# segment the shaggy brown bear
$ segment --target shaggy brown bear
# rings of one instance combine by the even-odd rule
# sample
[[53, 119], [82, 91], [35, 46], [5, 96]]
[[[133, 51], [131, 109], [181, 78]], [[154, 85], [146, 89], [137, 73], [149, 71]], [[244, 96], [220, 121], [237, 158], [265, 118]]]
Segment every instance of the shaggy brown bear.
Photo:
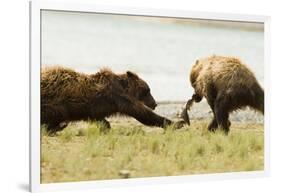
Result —
[[186, 107], [181, 115], [185, 118], [183, 119], [188, 119], [188, 115], [186, 111], [189, 109], [193, 101], [200, 102], [204, 96], [212, 110], [214, 117], [208, 127], [208, 131], [214, 131], [219, 127], [223, 129], [227, 133], [229, 132], [229, 128], [231, 124], [229, 120], [229, 113], [238, 109], [248, 106], [253, 108], [263, 113], [264, 113], [264, 91], [259, 84], [251, 70], [237, 58], [218, 56], [209, 57], [197, 60], [195, 65], [192, 68], [190, 75], [190, 82], [196, 93], [192, 97], [192, 99], [188, 101]]
[[104, 119], [107, 117], [114, 114], [119, 113], [134, 117], [137, 120], [146, 125], [164, 127], [172, 123], [169, 119], [159, 116], [152, 111], [157, 105], [150, 92], [150, 89], [147, 83], [136, 75], [136, 74], [129, 71], [123, 74], [115, 74], [106, 68], [97, 73], [89, 75], [77, 72], [67, 68], [57, 66], [55, 67], [49, 67], [42, 69], [41, 76], [41, 124], [46, 124], [48, 132], [51, 133], [61, 130], [65, 127], [69, 121], [84, 120], [91, 120], [102, 121], [110, 128], [110, 124]]

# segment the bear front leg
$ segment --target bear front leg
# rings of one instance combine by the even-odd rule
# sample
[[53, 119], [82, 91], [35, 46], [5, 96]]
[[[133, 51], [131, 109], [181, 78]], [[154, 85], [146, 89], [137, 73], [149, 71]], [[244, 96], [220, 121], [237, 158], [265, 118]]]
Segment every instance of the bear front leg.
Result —
[[216, 131], [218, 127], [217, 119], [216, 118], [216, 114], [214, 108], [214, 101], [213, 96], [209, 96], [208, 94], [207, 101], [213, 113], [213, 118], [209, 125], [208, 126], [208, 130], [212, 132]]
[[217, 123], [220, 128], [222, 128], [226, 135], [227, 133], [228, 135], [230, 124], [229, 117], [229, 113], [227, 107], [227, 101], [226, 103], [225, 99], [217, 99], [215, 103], [215, 115]]
[[137, 120], [145, 125], [152, 126], [156, 126], [164, 128], [167, 126], [172, 124], [172, 121], [164, 117], [160, 116], [155, 113], [149, 108], [140, 102], [132, 99], [126, 96], [118, 96], [114, 97], [116, 106], [118, 107], [118, 112], [122, 113], [129, 116], [133, 117]]
[[[214, 132], [218, 129], [218, 125], [217, 120], [215, 117], [215, 115], [212, 120], [208, 126], [208, 130], [212, 132]], [[228, 129], [231, 125], [231, 123], [228, 119], [227, 124], [228, 122]]]
[[213, 117], [213, 118], [209, 125], [208, 126], [208, 130], [212, 132], [216, 131], [218, 127], [217, 121], [215, 117]]

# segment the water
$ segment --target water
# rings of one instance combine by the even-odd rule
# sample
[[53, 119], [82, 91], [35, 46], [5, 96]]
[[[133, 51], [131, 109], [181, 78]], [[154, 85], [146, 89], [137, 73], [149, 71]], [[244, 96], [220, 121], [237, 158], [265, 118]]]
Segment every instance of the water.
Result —
[[185, 101], [193, 94], [193, 90], [189, 82], [189, 72], [196, 59], [212, 55], [227, 55], [239, 57], [245, 63], [249, 66], [256, 75], [259, 82], [263, 85], [264, 73], [264, 33], [262, 24], [231, 22], [225, 22], [197, 20], [186, 20], [163, 18], [131, 16], [67, 12], [42, 11], [42, 65], [49, 65], [58, 64], [70, 67], [78, 71], [89, 73], [94, 73], [103, 67], [108, 67], [117, 73], [121, 73], [130, 70], [138, 73], [140, 77], [147, 81], [151, 88], [152, 94], [157, 101]]

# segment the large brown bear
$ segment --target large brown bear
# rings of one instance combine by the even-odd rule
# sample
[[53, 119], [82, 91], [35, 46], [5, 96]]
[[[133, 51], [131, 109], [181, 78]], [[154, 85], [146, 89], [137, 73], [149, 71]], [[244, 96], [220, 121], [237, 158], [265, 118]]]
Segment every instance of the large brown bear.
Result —
[[63, 129], [69, 121], [84, 120], [93, 120], [102, 121], [110, 128], [110, 124], [104, 119], [107, 117], [114, 114], [119, 113], [134, 117], [137, 120], [146, 125], [164, 127], [172, 123], [169, 119], [159, 116], [152, 111], [157, 105], [150, 92], [150, 89], [146, 82], [137, 76], [136, 74], [129, 71], [123, 74], [115, 74], [111, 71], [107, 69], [102, 70], [98, 73], [89, 75], [76, 72], [68, 68], [56, 66], [57, 67], [49, 67], [42, 69], [41, 76], [41, 124], [46, 124], [48, 132], [53, 133]]
[[229, 113], [238, 109], [248, 106], [253, 108], [263, 113], [264, 113], [264, 91], [259, 84], [254, 75], [245, 64], [242, 63], [239, 59], [231, 57], [215, 56], [210, 57], [197, 60], [195, 65], [192, 68], [190, 75], [190, 82], [195, 91], [195, 93], [190, 101], [188, 101], [186, 107], [182, 113], [183, 117], [188, 118], [186, 110], [190, 107], [193, 101], [200, 102], [204, 96], [205, 97], [214, 114], [214, 117], [208, 127], [208, 131], [214, 131], [219, 127], [223, 129], [227, 133], [229, 132], [229, 128], [231, 124], [229, 120]]

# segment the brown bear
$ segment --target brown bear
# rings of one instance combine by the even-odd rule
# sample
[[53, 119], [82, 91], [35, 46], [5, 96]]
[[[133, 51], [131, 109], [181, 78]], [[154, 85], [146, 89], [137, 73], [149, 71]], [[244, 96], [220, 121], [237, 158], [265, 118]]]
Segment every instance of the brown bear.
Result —
[[66, 127], [67, 123], [71, 121], [82, 120], [90, 120], [103, 121], [109, 128], [110, 126], [109, 122], [104, 119], [107, 117], [119, 113], [133, 117], [145, 125], [164, 127], [172, 123], [172, 121], [156, 114], [152, 111], [157, 105], [151, 94], [148, 84], [134, 73], [129, 71], [123, 74], [116, 74], [108, 69], [104, 69], [97, 73], [88, 75], [87, 74], [79, 73], [71, 69], [58, 66], [43, 68], [41, 72], [41, 124], [46, 124], [49, 133], [54, 133]]
[[208, 127], [208, 131], [215, 131], [218, 127], [223, 129], [227, 135], [231, 124], [229, 120], [229, 113], [247, 106], [264, 113], [264, 91], [249, 68], [238, 59], [233, 57], [213, 56], [197, 60], [195, 65], [192, 68], [190, 75], [190, 82], [195, 91], [191, 100], [188, 101], [184, 110], [181, 116], [189, 123], [187, 111], [194, 101], [199, 102], [205, 97], [214, 115], [214, 117]]

